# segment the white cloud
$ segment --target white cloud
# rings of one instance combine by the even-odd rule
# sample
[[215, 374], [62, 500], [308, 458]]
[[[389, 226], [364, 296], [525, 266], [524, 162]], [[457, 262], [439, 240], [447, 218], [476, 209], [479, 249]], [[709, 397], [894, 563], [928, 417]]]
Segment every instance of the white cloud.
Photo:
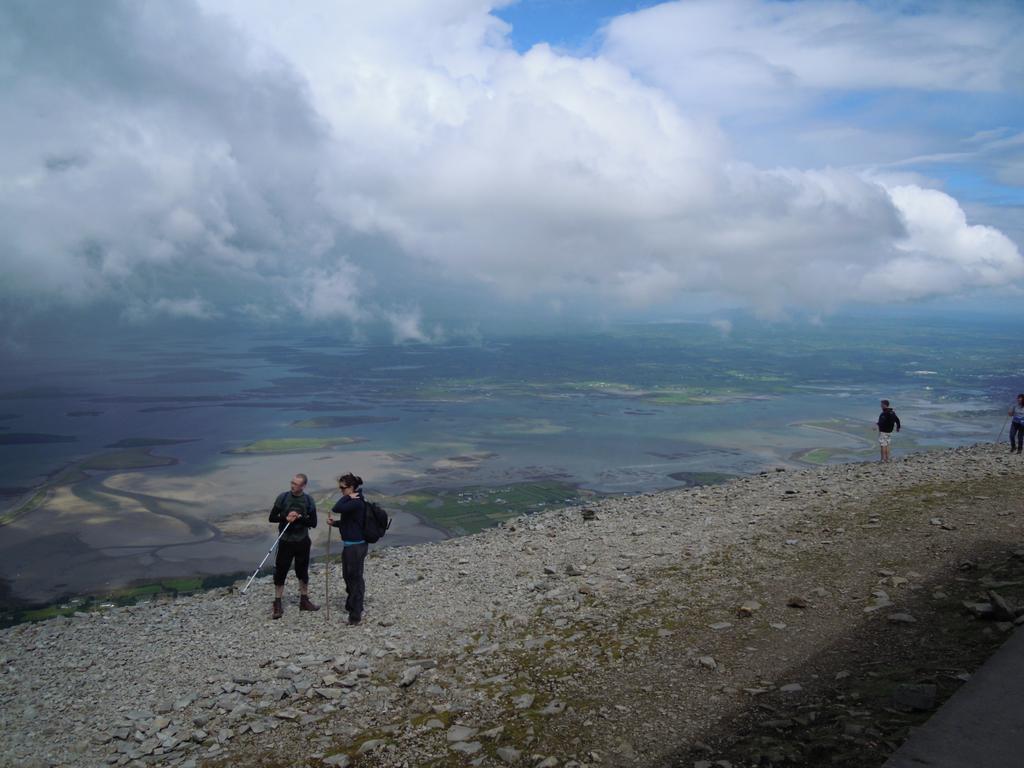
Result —
[[676, 95], [684, 103], [715, 105], [716, 110], [742, 111], [755, 104], [771, 103], [824, 91], [887, 88], [934, 91], [997, 91], [1018, 86], [1024, 69], [1018, 54], [1018, 42], [1024, 29], [1024, 16], [1009, 6], [986, 3], [953, 4], [941, 3], [910, 10], [906, 3], [860, 3], [847, 0], [795, 0], [789, 3], [758, 0], [690, 0], [665, 3], [611, 20], [605, 30], [604, 54]]
[[331, 269], [308, 269], [296, 279], [284, 278], [279, 281], [279, 292], [280, 302], [278, 309], [282, 321], [305, 319], [314, 320], [346, 319], [351, 322], [358, 322], [365, 313], [364, 305], [359, 296], [359, 286], [365, 279], [354, 266], [343, 263]]
[[436, 325], [428, 330], [424, 328], [424, 320], [421, 311], [417, 308], [407, 308], [390, 311], [385, 310], [381, 313], [390, 328], [394, 343], [399, 344], [410, 342], [429, 343], [437, 343], [444, 340], [444, 333], [440, 326]]
[[179, 318], [198, 320], [210, 320], [221, 316], [214, 308], [202, 299], [196, 296], [189, 298], [161, 298], [150, 304], [146, 304], [137, 300], [130, 302], [123, 313], [123, 317], [130, 322], [134, 323], [151, 321], [162, 317]]
[[727, 337], [732, 333], [733, 327], [733, 323], [727, 319], [714, 319], [709, 322], [710, 325], [721, 333], [723, 337]]
[[[442, 338], [433, 316], [446, 310], [452, 294], [408, 275], [430, 272], [432, 280], [502, 300], [505, 307], [544, 305], [599, 314], [677, 303], [698, 294], [730, 297], [770, 314], [792, 304], [823, 312], [849, 301], [896, 301], [982, 289], [1022, 278], [1020, 250], [998, 230], [969, 222], [960, 204], [911, 169], [887, 176], [829, 165], [781, 167], [742, 161], [720, 117], [835, 90], [869, 88], [1000, 90], [1020, 68], [1006, 45], [1021, 16], [959, 9], [903, 14], [878, 4], [741, 1], [671, 3], [613, 20], [599, 55], [583, 59], [540, 45], [521, 55], [508, 46], [505, 26], [484, 0], [448, 0], [373, 7], [351, 2], [302, 4], [210, 0], [200, 6], [135, 3], [44, 7], [21, 15], [0, 36], [0, 66], [19, 74], [0, 108], [0, 228], [7, 233], [2, 270], [8, 297], [27, 294], [52, 302], [123, 302], [131, 315], [272, 317], [284, 320], [386, 324], [398, 341]], [[852, 142], [867, 152], [877, 137], [859, 126], [808, 124], [798, 137], [820, 149]], [[1015, 131], [983, 125], [959, 153], [1015, 152]]]
[[882, 267], [866, 275], [866, 292], [880, 286], [888, 293], [904, 298], [949, 294], [972, 288], [995, 287], [1024, 278], [1024, 262], [1016, 246], [1002, 233], [991, 227], [968, 224], [964, 212], [955, 200], [942, 192], [913, 186], [900, 186], [888, 190], [906, 223], [907, 236], [895, 244], [899, 252]]

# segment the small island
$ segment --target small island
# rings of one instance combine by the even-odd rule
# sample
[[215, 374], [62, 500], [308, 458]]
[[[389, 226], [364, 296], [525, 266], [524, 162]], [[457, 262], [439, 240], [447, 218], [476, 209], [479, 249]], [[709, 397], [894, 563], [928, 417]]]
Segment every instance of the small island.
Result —
[[227, 454], [257, 455], [299, 453], [331, 449], [363, 442], [367, 442], [365, 438], [351, 437], [327, 437], [325, 438], [284, 438], [260, 440], [240, 447], [223, 451]]

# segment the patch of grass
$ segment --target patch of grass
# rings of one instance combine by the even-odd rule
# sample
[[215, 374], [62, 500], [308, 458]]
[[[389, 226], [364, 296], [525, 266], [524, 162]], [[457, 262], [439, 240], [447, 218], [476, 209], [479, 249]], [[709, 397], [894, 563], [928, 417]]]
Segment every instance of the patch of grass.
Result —
[[323, 438], [285, 438], [260, 440], [241, 447], [231, 449], [224, 452], [230, 454], [279, 454], [296, 453], [332, 449], [366, 441], [362, 438], [338, 436]]
[[137, 438], [126, 438], [105, 446], [109, 448], [128, 448], [151, 447], [174, 445], [196, 441], [192, 439], [180, 439], [158, 438], [141, 437]]
[[103, 471], [114, 471], [140, 469], [167, 466], [176, 464], [177, 460], [171, 457], [155, 456], [142, 449], [133, 449], [102, 454], [90, 457], [79, 464], [80, 468], [84, 470]]
[[10, 524], [19, 518], [39, 508], [45, 501], [48, 495], [48, 490], [44, 488], [35, 493], [29, 500], [15, 509], [9, 510], [0, 516], [0, 527]]
[[246, 575], [241, 573], [233, 573], [202, 577], [172, 578], [152, 582], [141, 583], [100, 595], [86, 595], [62, 598], [50, 604], [14, 609], [0, 615], [0, 627], [6, 627], [25, 622], [41, 621], [60, 616], [70, 616], [77, 612], [89, 612], [111, 605], [119, 606], [135, 604], [140, 601], [162, 596], [174, 596], [188, 594], [229, 585]]

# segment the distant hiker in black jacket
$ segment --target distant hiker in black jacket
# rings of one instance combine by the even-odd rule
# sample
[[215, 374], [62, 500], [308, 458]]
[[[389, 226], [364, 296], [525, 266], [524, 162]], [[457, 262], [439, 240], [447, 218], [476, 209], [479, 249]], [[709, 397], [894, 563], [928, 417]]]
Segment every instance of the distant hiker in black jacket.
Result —
[[[361, 489], [363, 479], [348, 472], [338, 478], [338, 486], [343, 495], [328, 515], [328, 524], [338, 528], [343, 542], [342, 564], [347, 596], [345, 607], [349, 615], [349, 625], [357, 625], [361, 620], [364, 606], [365, 588], [363, 570], [368, 548], [363, 532], [367, 512]], [[335, 520], [332, 514], [337, 514], [340, 518]]]
[[311, 542], [308, 530], [317, 526], [316, 506], [312, 497], [304, 492], [308, 479], [304, 473], [297, 473], [291, 482], [289, 491], [285, 491], [278, 496], [270, 513], [269, 522], [278, 523], [279, 532], [284, 531], [278, 546], [274, 573], [275, 595], [271, 617], [278, 620], [283, 614], [282, 601], [286, 576], [293, 560], [295, 572], [300, 584], [300, 611], [318, 611], [319, 607], [311, 602], [308, 596], [309, 569]]
[[894, 427], [896, 432], [900, 431], [901, 425], [900, 421], [894, 410], [890, 406], [890, 400], [884, 399], [880, 402], [882, 410], [877, 420], [878, 440], [880, 448], [880, 462], [890, 462], [890, 450], [892, 434]]

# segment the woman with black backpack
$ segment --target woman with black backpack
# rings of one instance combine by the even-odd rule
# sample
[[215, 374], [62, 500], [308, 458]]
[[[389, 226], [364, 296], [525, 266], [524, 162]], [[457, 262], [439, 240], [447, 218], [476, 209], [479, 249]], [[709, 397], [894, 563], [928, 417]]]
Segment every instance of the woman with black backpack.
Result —
[[[343, 543], [342, 565], [347, 597], [345, 606], [349, 616], [348, 621], [349, 625], [358, 625], [361, 620], [364, 606], [365, 588], [363, 570], [368, 547], [364, 532], [367, 510], [361, 489], [363, 479], [349, 472], [338, 478], [338, 486], [342, 496], [328, 515], [328, 524], [339, 529]], [[336, 521], [333, 515], [339, 516]]]

